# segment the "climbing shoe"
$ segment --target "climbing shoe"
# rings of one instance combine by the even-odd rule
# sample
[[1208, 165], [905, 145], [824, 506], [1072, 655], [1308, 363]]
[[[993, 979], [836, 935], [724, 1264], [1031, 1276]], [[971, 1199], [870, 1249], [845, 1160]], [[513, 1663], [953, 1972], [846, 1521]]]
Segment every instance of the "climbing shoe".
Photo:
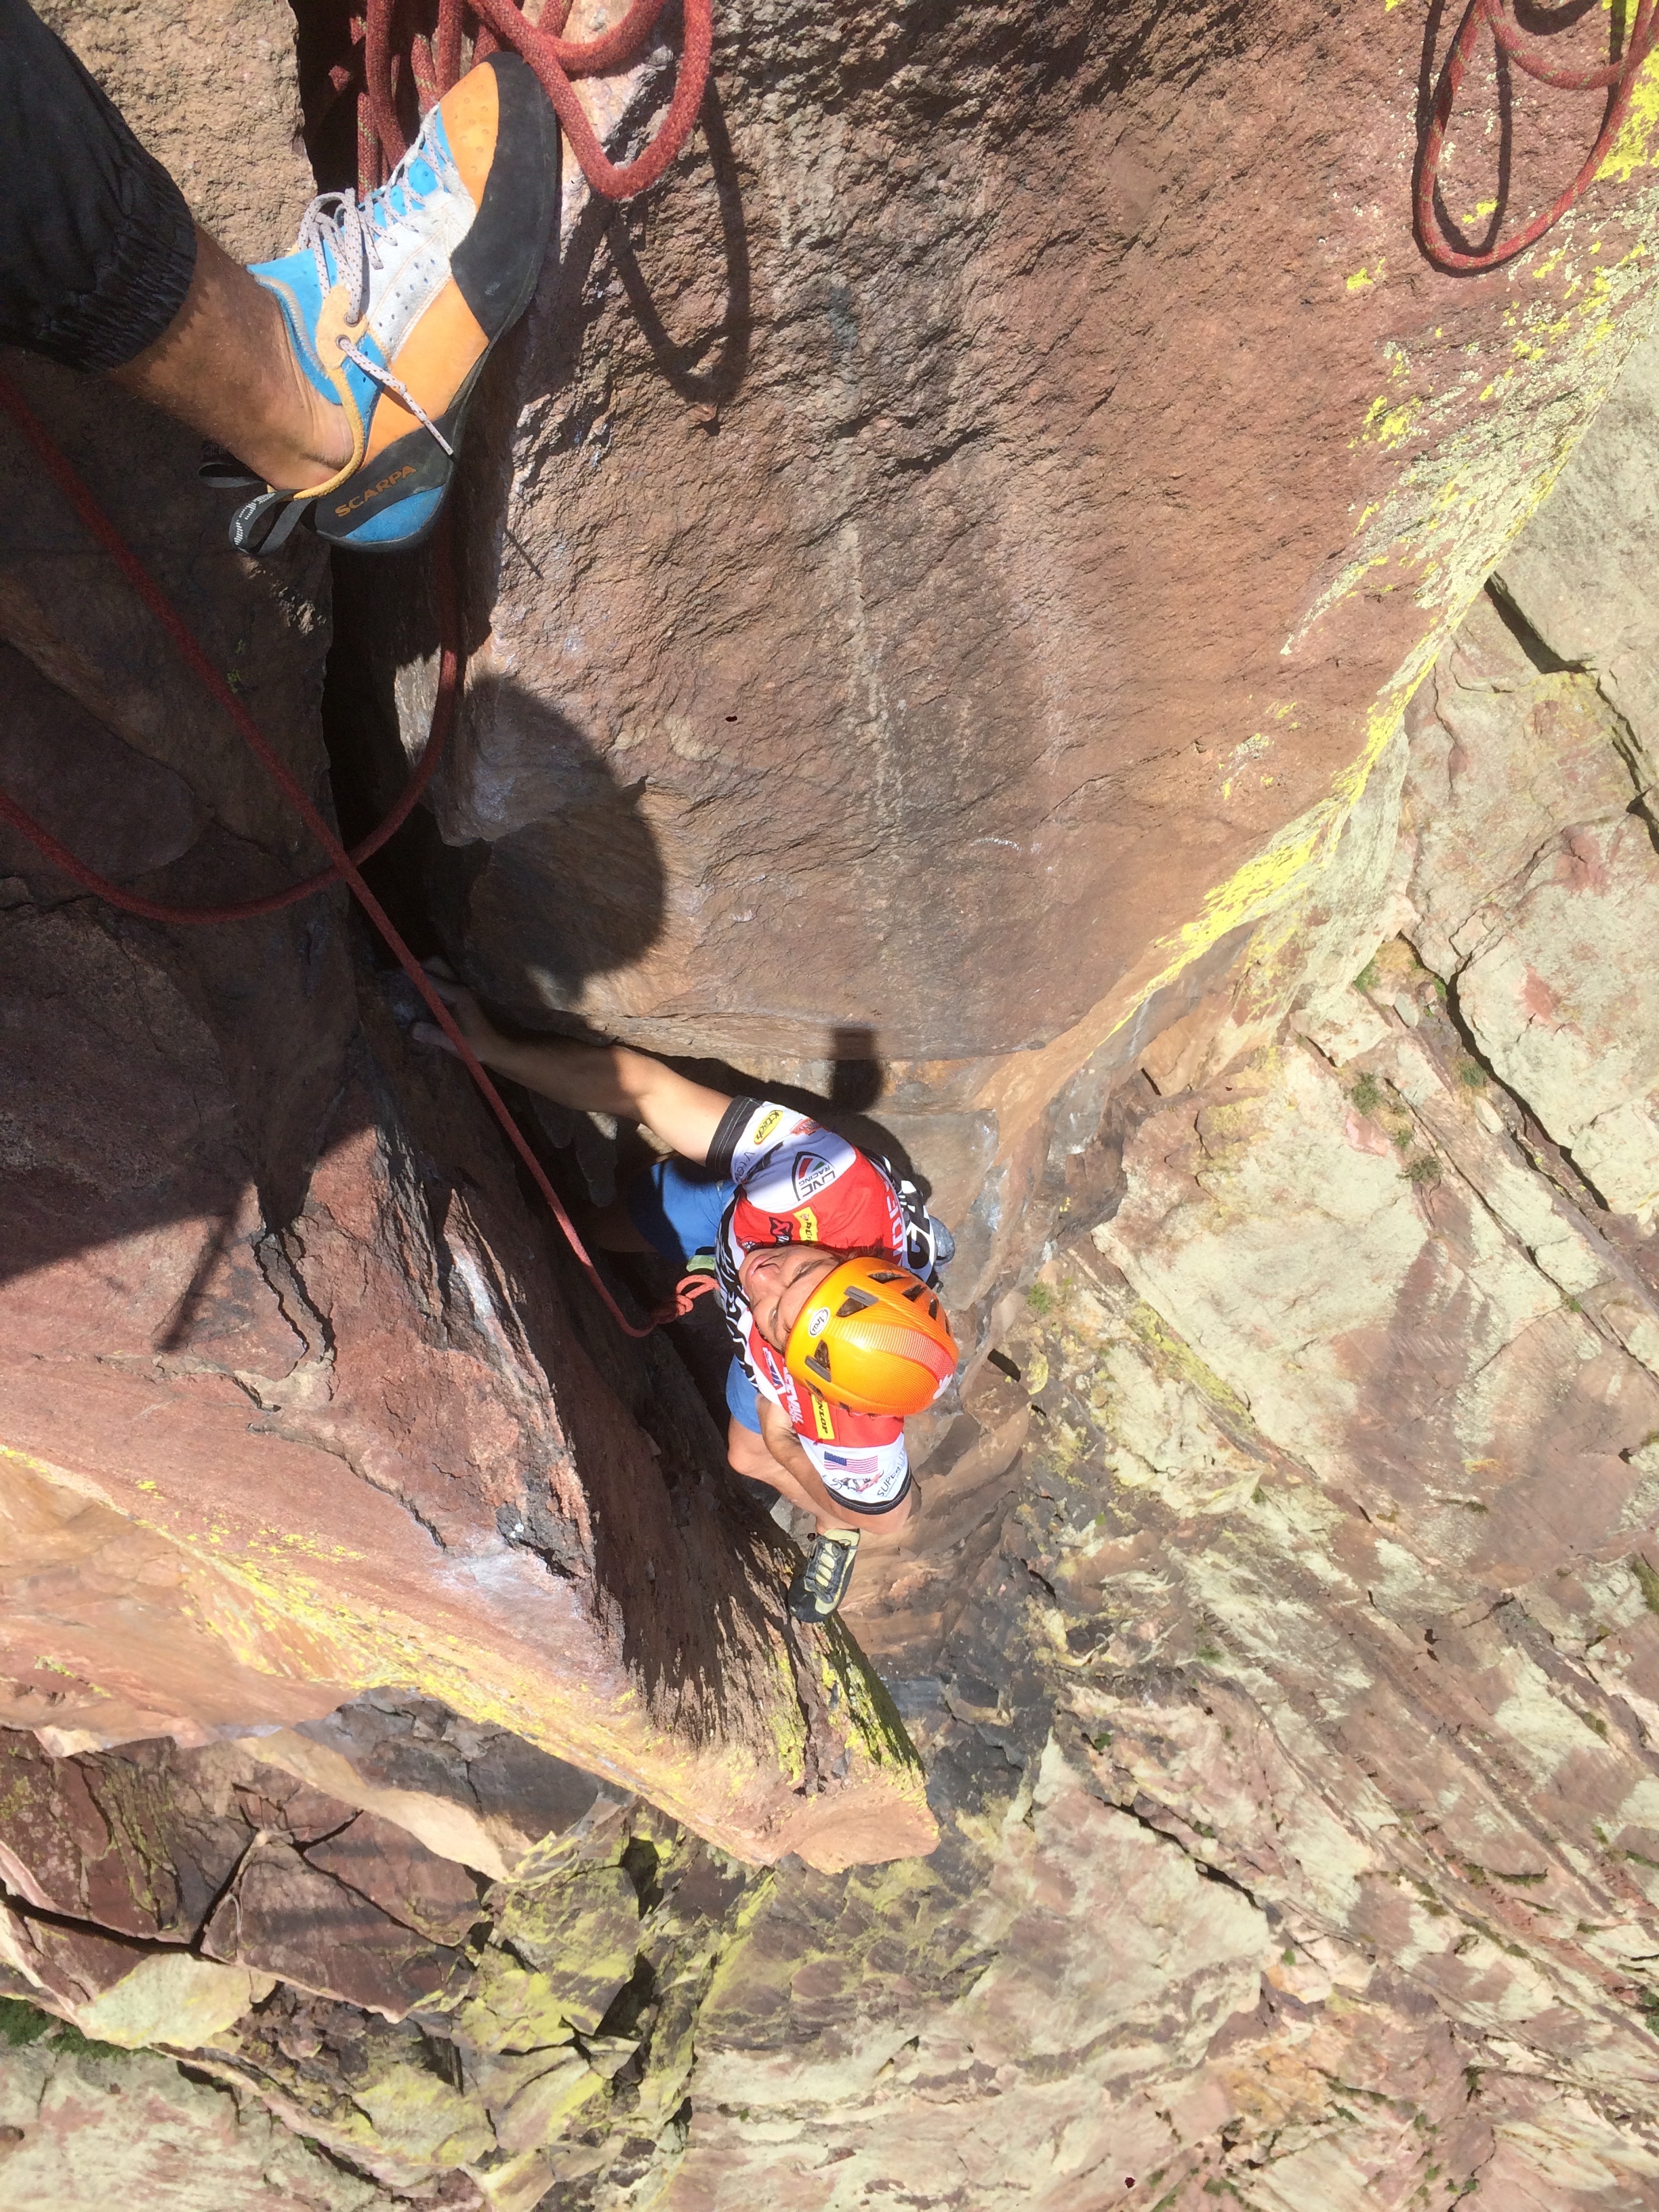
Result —
[[835, 1613], [844, 1599], [851, 1582], [860, 1537], [857, 1531], [830, 1529], [820, 1533], [792, 1580], [787, 1601], [792, 1617], [804, 1622], [823, 1622]]
[[432, 529], [447, 489], [466, 406], [490, 349], [523, 313], [534, 291], [556, 212], [560, 136], [553, 112], [528, 65], [518, 55], [500, 52], [471, 71], [427, 116], [417, 137], [385, 186], [360, 204], [353, 192], [321, 194], [306, 211], [294, 252], [249, 270], [280, 301], [296, 357], [317, 390], [344, 409], [354, 440], [350, 460], [328, 481], [295, 492], [268, 489], [240, 508], [231, 526], [232, 544], [248, 554], [275, 551], [303, 515], [326, 542], [369, 550], [402, 550], [420, 544]]

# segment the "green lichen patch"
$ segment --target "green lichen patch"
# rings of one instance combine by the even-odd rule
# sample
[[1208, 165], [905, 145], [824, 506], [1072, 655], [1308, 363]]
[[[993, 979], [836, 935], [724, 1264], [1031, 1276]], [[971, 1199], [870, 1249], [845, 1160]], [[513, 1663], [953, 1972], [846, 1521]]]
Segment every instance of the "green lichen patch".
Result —
[[634, 1972], [640, 1928], [640, 1896], [628, 1868], [619, 1865], [589, 1869], [527, 1887], [515, 1887], [505, 1894], [495, 1940], [544, 1980], [561, 2018], [575, 2030], [596, 2030], [611, 2002]]

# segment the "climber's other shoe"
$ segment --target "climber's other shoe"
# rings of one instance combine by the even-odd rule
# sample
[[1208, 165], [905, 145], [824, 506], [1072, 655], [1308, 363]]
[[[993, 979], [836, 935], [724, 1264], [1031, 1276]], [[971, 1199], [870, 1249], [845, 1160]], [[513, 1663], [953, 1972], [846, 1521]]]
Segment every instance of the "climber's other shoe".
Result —
[[232, 525], [232, 542], [247, 553], [274, 550], [303, 514], [330, 544], [380, 551], [416, 546], [431, 530], [447, 489], [466, 405], [490, 349], [521, 314], [534, 292], [556, 208], [560, 136], [555, 115], [531, 69], [518, 55], [499, 52], [471, 70], [427, 116], [417, 137], [385, 186], [360, 204], [352, 192], [321, 194], [306, 211], [294, 252], [249, 272], [280, 301], [296, 359], [319, 392], [343, 408], [354, 435], [351, 459], [329, 481], [295, 492], [268, 490], [240, 508]]
[[831, 1529], [822, 1531], [793, 1578], [787, 1597], [788, 1610], [793, 1618], [803, 1622], [823, 1622], [835, 1613], [846, 1596], [852, 1577], [860, 1537], [857, 1531]]

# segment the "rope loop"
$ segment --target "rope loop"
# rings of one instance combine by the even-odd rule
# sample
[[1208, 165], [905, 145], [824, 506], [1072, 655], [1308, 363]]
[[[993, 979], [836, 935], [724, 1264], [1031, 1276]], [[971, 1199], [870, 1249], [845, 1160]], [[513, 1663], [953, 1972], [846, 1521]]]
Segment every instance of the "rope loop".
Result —
[[708, 1272], [698, 1272], [681, 1277], [672, 1297], [653, 1310], [652, 1319], [659, 1327], [688, 1317], [694, 1310], [695, 1303], [699, 1297], [716, 1291], [719, 1286], [715, 1275]]
[[[1550, 62], [1547, 49], [1522, 31], [1514, 15], [1514, 0], [1470, 0], [1443, 64], [1418, 162], [1414, 189], [1414, 224], [1421, 250], [1433, 265], [1445, 273], [1469, 273], [1493, 269], [1512, 259], [1546, 234], [1583, 196], [1596, 177], [1626, 118], [1641, 69], [1659, 42], [1659, 0], [1637, 0], [1620, 57], [1603, 65], [1576, 68]], [[1440, 163], [1452, 115], [1483, 30], [1490, 32], [1496, 52], [1534, 81], [1558, 90], [1606, 89], [1609, 95], [1596, 140], [1575, 177], [1547, 208], [1520, 229], [1480, 250], [1468, 251], [1457, 245], [1437, 198]]]
[[547, 1173], [451, 1012], [361, 873], [359, 862], [385, 842], [409, 813], [436, 766], [453, 718], [460, 664], [457, 594], [447, 537], [440, 539], [436, 573], [443, 639], [438, 708], [421, 767], [391, 814], [373, 836], [349, 853], [154, 579], [88, 490], [9, 378], [0, 373], [0, 409], [12, 418], [94, 539], [107, 552], [168, 637], [179, 656], [229, 720], [298, 815], [330, 863], [320, 873], [270, 896], [223, 907], [175, 908], [130, 892], [88, 868], [2, 790], [0, 814], [70, 878], [123, 912], [172, 926], [222, 923], [271, 914], [339, 882], [349, 887], [468, 1072], [537, 1187], [599, 1298], [626, 1335], [641, 1340], [653, 1334], [654, 1320], [641, 1327], [628, 1320], [598, 1272]]
[[435, 25], [429, 35], [411, 30], [398, 39], [398, 19], [409, 12], [410, 0], [368, 0], [351, 22], [352, 64], [337, 66], [331, 76], [337, 93], [348, 90], [357, 75], [359, 192], [365, 198], [382, 183], [406, 152], [408, 143], [398, 116], [399, 91], [405, 80], [412, 82], [422, 117], [462, 75], [464, 29], [471, 27], [474, 62], [502, 47], [520, 53], [541, 82], [584, 174], [595, 191], [616, 201], [633, 197], [657, 181], [682, 149], [696, 123], [707, 85], [713, 40], [712, 0], [684, 0], [684, 35], [675, 86], [667, 112], [648, 144], [634, 161], [618, 166], [607, 157], [575, 91], [574, 80], [625, 71], [644, 58], [671, 0], [633, 0], [617, 21], [592, 40], [571, 40], [562, 35], [573, 0], [549, 0], [537, 24], [526, 20], [519, 0], [438, 0]]

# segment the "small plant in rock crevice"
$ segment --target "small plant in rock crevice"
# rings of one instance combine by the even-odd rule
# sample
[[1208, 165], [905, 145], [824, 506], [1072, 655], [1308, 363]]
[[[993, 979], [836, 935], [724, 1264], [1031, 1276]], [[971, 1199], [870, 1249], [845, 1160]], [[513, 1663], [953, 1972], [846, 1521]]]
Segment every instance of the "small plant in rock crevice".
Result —
[[1404, 1170], [1404, 1178], [1422, 1188], [1432, 1188], [1442, 1181], [1443, 1174], [1442, 1164], [1437, 1156], [1431, 1153], [1425, 1153], [1411, 1162]]
[[1360, 1113], [1368, 1115], [1375, 1112], [1383, 1103], [1384, 1094], [1382, 1084], [1375, 1074], [1368, 1071], [1358, 1077], [1349, 1094], [1352, 1103]]
[[0, 2046], [23, 2047], [48, 2034], [57, 2024], [52, 2018], [21, 2000], [0, 1996]]
[[21, 1999], [0, 1996], [0, 2047], [20, 2048], [45, 2039], [52, 2050], [72, 2055], [123, 2058], [127, 2055], [123, 2048], [86, 2037], [76, 2027]]

